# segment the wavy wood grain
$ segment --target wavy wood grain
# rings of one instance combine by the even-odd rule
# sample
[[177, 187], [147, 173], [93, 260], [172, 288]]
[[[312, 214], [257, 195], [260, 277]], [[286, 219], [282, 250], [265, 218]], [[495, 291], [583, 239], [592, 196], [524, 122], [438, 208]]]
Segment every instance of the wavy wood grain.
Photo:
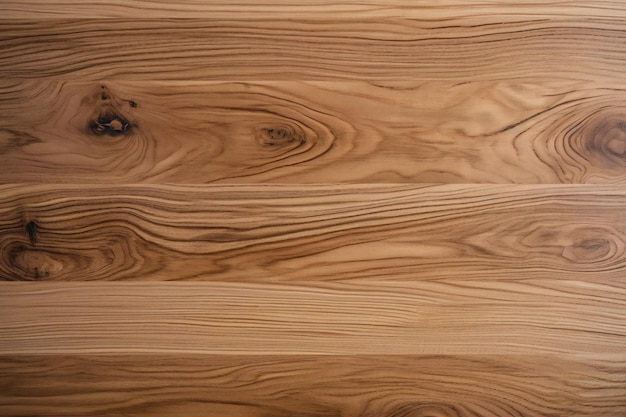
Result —
[[599, 361], [593, 365], [577, 359], [522, 355], [420, 356], [283, 356], [131, 355], [120, 357], [90, 356], [30, 356], [0, 357], [0, 413], [5, 416], [28, 417], [35, 415], [58, 416], [108, 416], [197, 415], [251, 417], [279, 417], [296, 416], [325, 417], [504, 417], [584, 416], [622, 417], [624, 409], [623, 399], [626, 395], [624, 362]]
[[401, 182], [486, 183], [624, 183], [626, 166], [625, 87], [598, 83], [572, 82], [521, 83], [513, 82], [447, 83], [273, 82], [201, 83], [189, 82], [59, 82], [3, 80], [0, 91], [0, 181], [112, 183], [161, 182], [204, 183], [208, 182], [355, 183]]
[[111, 0], [4, 0], [0, 6], [0, 416], [162, 416], [311, 417], [623, 417], [626, 413], [626, 158], [626, 8], [622, 1], [383, 0], [262, 0]]
[[397, 285], [373, 282], [368, 284], [315, 286], [241, 283], [162, 283], [4, 283], [0, 298], [0, 355], [59, 354], [197, 353], [234, 355], [247, 354], [397, 355], [402, 354], [569, 354], [600, 358], [623, 362], [626, 358], [624, 343], [626, 336], [626, 289], [587, 282], [567, 281], [546, 289], [541, 282], [506, 286], [450, 281], [444, 284], [416, 283]]
[[455, 185], [429, 186], [253, 186], [167, 186], [19, 185], [0, 186], [0, 229], [0, 279], [57, 281], [80, 280], [161, 280], [282, 281], [298, 280], [337, 281], [356, 279], [427, 280], [454, 278], [509, 280], [529, 278], [574, 279], [620, 284], [626, 271], [626, 231], [623, 225], [626, 191], [609, 186], [513, 186]]
[[149, 19], [145, 18], [29, 20], [3, 19], [0, 23], [0, 76], [33, 79], [48, 77], [68, 79], [185, 80], [326, 80], [330, 79], [371, 80], [410, 80], [487, 81], [507, 79], [566, 79], [623, 82], [622, 70], [626, 60], [626, 20], [611, 18], [525, 19], [521, 15], [517, 21], [497, 21], [489, 23], [474, 19], [443, 19], [439, 20], [354, 18], [319, 20], [295, 19]]
[[340, 2], [325, 0], [303, 0], [296, 2], [288, 0], [241, 0], [234, 2], [227, 0], [200, 1], [196, 0], [108, 0], [105, 8], [102, 2], [91, 0], [3, 0], [0, 4], [3, 19], [112, 18], [174, 18], [251, 19], [303, 19], [322, 20], [359, 17], [376, 18], [408, 18], [426, 20], [450, 20], [462, 18], [470, 18], [482, 23], [512, 21], [521, 17], [537, 20], [588, 17], [609, 19], [626, 17], [622, 1], [613, 0], [547, 1], [525, 0], [519, 1], [497, 0], [384, 0], [344, 0]]

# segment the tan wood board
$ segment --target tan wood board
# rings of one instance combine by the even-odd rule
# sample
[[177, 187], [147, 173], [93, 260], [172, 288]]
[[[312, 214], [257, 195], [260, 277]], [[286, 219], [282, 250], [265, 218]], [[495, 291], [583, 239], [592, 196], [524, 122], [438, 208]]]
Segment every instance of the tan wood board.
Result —
[[0, 275], [3, 279], [45, 281], [140, 280], [202, 280], [244, 282], [335, 281], [362, 279], [413, 281], [449, 279], [471, 279], [502, 281], [534, 278], [557, 280], [573, 279], [624, 286], [626, 234], [622, 221], [626, 212], [626, 191], [613, 186], [505, 185], [328, 185], [306, 186], [276, 185], [186, 185], [131, 185], [121, 186], [18, 184], [0, 186], [0, 226], [4, 230], [0, 238]]
[[0, 356], [0, 414], [24, 417], [36, 415], [59, 416], [112, 415], [137, 416], [160, 415], [201, 415], [243, 417], [289, 417], [299, 415], [317, 417], [354, 416], [456, 416], [479, 417], [573, 415], [589, 417], [622, 415], [625, 390], [623, 382], [624, 363], [617, 361], [590, 361], [567, 357], [547, 357], [527, 355], [491, 355], [487, 353], [467, 356], [375, 355], [343, 356], [288, 355], [262, 356], [229, 355], [146, 355], [130, 354], [123, 356], [82, 355]]
[[476, 82], [460, 84], [441, 82], [243, 82], [100, 82], [20, 81], [8, 79], [0, 82], [0, 166], [0, 182], [170, 183], [424, 183], [625, 183], [626, 127], [624, 123], [626, 87], [595, 82]]

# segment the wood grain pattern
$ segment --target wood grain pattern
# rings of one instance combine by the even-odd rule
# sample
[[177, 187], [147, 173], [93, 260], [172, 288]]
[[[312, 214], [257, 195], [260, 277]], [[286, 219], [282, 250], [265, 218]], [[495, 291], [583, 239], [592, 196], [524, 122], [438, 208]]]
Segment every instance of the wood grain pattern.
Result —
[[358, 285], [332, 285], [322, 286], [207, 282], [149, 283], [5, 283], [0, 298], [0, 355], [61, 354], [195, 353], [232, 355], [251, 354], [393, 355], [402, 354], [523, 354], [580, 355], [623, 362], [626, 358], [624, 343], [626, 336], [626, 289], [587, 282], [567, 281], [557, 286], [540, 282], [505, 286], [450, 281], [439, 284], [414, 282], [401, 285], [376, 282]]
[[0, 413], [5, 416], [29, 417], [33, 415], [60, 416], [113, 415], [136, 416], [159, 415], [192, 415], [246, 417], [276, 417], [299, 416], [322, 417], [502, 417], [587, 416], [619, 417], [623, 415], [623, 399], [626, 395], [625, 370], [623, 362], [599, 361], [592, 366], [585, 360], [522, 355], [420, 356], [239, 356], [185, 355], [69, 356], [0, 356]]
[[49, 77], [66, 79], [183, 80], [239, 80], [243, 78], [258, 80], [405, 80], [488, 81], [508, 79], [561, 79], [624, 82], [622, 71], [626, 58], [626, 41], [625, 20], [591, 18], [526, 20], [521, 16], [519, 21], [486, 23], [474, 20], [441, 20], [349, 18], [322, 21], [299, 19], [288, 20], [244, 19], [239, 20], [203, 19], [118, 19], [0, 20], [0, 76], [30, 79]]
[[625, 86], [578, 82], [519, 83], [515, 82], [438, 83], [280, 82], [55, 82], [3, 80], [0, 85], [0, 161], [0, 182], [30, 181], [41, 182], [133, 183], [142, 182], [206, 183], [210, 182], [249, 183], [270, 182], [293, 183], [379, 183], [383, 182], [446, 183], [624, 183], [626, 164]]
[[457, 185], [427, 186], [329, 186], [175, 186], [153, 185], [137, 186], [19, 185], [0, 186], [0, 227], [5, 231], [0, 237], [0, 280], [84, 281], [89, 280], [209, 280], [259, 282], [303, 280], [320, 281], [344, 281], [354, 279], [414, 280], [477, 279], [506, 281], [531, 278], [554, 279], [575, 279], [621, 285], [626, 271], [626, 230], [623, 224], [626, 202], [626, 191], [608, 186], [479, 186]]
[[626, 3], [622, 1], [450, 0], [260, 0], [109, 0], [2, 0], [0, 10], [0, 416], [465, 417], [624, 417], [626, 413], [626, 100]]
[[464, 17], [474, 19], [478, 22], [492, 22], [513, 21], [521, 17], [539, 20], [577, 18], [581, 16], [610, 19], [626, 17], [622, 1], [617, 0], [579, 1], [549, 1], [523, 0], [519, 1], [497, 0], [384, 0], [344, 0], [340, 2], [325, 0], [303, 0], [296, 2], [288, 0], [239, 0], [235, 2], [227, 0], [109, 0], [104, 8], [102, 3], [92, 0], [4, 0], [0, 5], [3, 19], [112, 18], [206, 18], [230, 20], [235, 19], [303, 19], [322, 20], [359, 17], [376, 18], [406, 18], [426, 20], [450, 20]]

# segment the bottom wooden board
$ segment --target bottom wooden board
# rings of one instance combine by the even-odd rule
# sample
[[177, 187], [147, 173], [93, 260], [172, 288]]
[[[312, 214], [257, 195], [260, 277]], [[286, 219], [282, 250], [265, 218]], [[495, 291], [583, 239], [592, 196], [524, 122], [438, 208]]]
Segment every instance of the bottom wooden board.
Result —
[[55, 356], [0, 356], [0, 416], [190, 416], [251, 417], [314, 416], [421, 417], [589, 416], [620, 417], [626, 415], [626, 363], [585, 358], [527, 355], [369, 355], [353, 356], [285, 355], [263, 356], [212, 355], [109, 355]]

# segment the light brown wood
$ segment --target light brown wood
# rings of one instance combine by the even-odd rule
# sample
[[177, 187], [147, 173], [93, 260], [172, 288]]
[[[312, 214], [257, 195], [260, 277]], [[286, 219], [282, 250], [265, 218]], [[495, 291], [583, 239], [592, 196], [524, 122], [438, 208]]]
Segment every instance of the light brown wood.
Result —
[[143, 185], [129, 186], [32, 185], [19, 184], [0, 186], [0, 226], [4, 232], [0, 238], [0, 278], [7, 280], [79, 281], [96, 280], [213, 280], [245, 282], [332, 281], [367, 279], [414, 281], [456, 279], [472, 279], [504, 281], [534, 278], [560, 280], [573, 279], [624, 286], [626, 235], [622, 222], [626, 200], [626, 190], [608, 186], [513, 186], [455, 185], [429, 186], [399, 185], [339, 185], [297, 186], [277, 185], [185, 186]]
[[625, 86], [587, 82], [552, 82], [540, 83], [484, 82], [457, 84], [430, 82], [426, 83], [298, 82], [55, 82], [3, 80], [0, 90], [0, 162], [0, 182], [20, 181], [110, 183], [156, 182], [201, 183], [213, 182], [350, 183], [415, 182], [476, 183], [624, 183], [626, 163]]
[[623, 362], [626, 358], [623, 341], [626, 336], [626, 289], [587, 282], [566, 281], [559, 284], [539, 282], [503, 285], [452, 280], [445, 283], [423, 283], [389, 284], [373, 282], [356, 285], [291, 285], [240, 283], [90, 283], [6, 283], [0, 296], [0, 355], [65, 354], [192, 353], [233, 355], [258, 354], [303, 354], [360, 355], [435, 354], [452, 355], [485, 354], [577, 355]]
[[399, 80], [489, 81], [511, 79], [534, 80], [580, 80], [624, 82], [622, 71], [626, 57], [625, 19], [602, 19], [580, 16], [563, 20], [557, 18], [488, 23], [473, 19], [468, 21], [449, 19], [438, 20], [350, 18], [326, 20], [292, 19], [253, 19], [227, 20], [202, 18], [178, 19], [92, 19], [24, 20], [5, 19], [0, 21], [0, 76], [29, 79], [48, 78], [76, 79], [171, 80]]
[[376, 18], [405, 18], [425, 20], [448, 20], [465, 17], [474, 19], [478, 22], [491, 22], [514, 21], [521, 17], [535, 20], [578, 18], [582, 16], [608, 19], [626, 17], [622, 1], [617, 0], [579, 1], [548, 1], [524, 0], [518, 1], [494, 0], [344, 0], [340, 2], [327, 0], [303, 0], [296, 2], [288, 0], [239, 0], [235, 2], [227, 0], [111, 0], [105, 4], [92, 0], [4, 0], [0, 5], [4, 19], [111, 18], [182, 18], [243, 19], [307, 19], [320, 20], [361, 17]]
[[227, 417], [287, 417], [293, 416], [330, 417], [429, 416], [498, 417], [517, 416], [534, 417], [575, 415], [589, 417], [622, 415], [623, 399], [626, 394], [623, 375], [626, 370], [623, 361], [596, 361], [592, 367], [587, 361], [569, 357], [551, 357], [519, 355], [423, 356], [326, 356], [132, 355], [122, 356], [26, 356], [0, 357], [0, 414], [29, 417], [34, 414], [52, 416], [120, 415], [129, 416], [164, 415], [205, 415]]
[[109, 0], [6, 0], [0, 2], [0, 416], [467, 417], [624, 417], [626, 413], [626, 75], [626, 3], [622, 1], [450, 0], [301, 0]]

